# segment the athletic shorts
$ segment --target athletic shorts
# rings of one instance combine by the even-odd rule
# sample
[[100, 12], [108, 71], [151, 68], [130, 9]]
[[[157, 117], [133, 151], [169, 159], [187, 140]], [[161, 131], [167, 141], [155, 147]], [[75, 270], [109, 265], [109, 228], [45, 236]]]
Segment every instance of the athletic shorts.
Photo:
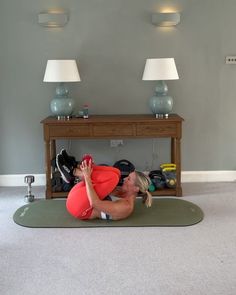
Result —
[[[101, 212], [101, 219], [108, 220], [112, 220], [112, 216], [104, 212]], [[107, 197], [102, 200], [105, 200], [112, 201], [112, 198], [108, 195]]]

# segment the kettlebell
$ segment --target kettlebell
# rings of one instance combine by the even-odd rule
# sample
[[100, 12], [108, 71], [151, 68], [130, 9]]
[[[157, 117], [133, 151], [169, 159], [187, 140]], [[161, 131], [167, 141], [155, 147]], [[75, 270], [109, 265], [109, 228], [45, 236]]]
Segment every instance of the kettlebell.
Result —
[[154, 171], [150, 171], [149, 176], [156, 189], [163, 189], [165, 186], [165, 177], [163, 175], [161, 170], [152, 170]]
[[151, 182], [148, 189], [149, 192], [154, 192], [156, 189], [155, 184], [154, 186], [153, 182]]

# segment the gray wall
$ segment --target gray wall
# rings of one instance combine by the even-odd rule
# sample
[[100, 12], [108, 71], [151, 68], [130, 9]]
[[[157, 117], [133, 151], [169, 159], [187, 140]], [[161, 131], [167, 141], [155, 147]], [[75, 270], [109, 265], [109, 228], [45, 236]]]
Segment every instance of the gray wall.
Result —
[[[234, 170], [236, 165], [235, 157], [236, 143], [235, 123], [236, 91], [236, 66], [224, 65], [225, 55], [236, 54], [235, 19], [236, 0], [162, 0], [79, 0], [61, 1], [1, 0], [0, 9], [0, 36], [1, 40], [0, 55], [0, 174], [37, 173], [44, 173], [44, 147], [41, 120], [50, 114], [49, 104], [54, 92], [54, 84], [42, 82], [47, 59], [75, 58], [78, 62], [82, 82], [71, 85], [71, 91], [76, 100], [78, 111], [85, 102], [90, 103], [90, 112], [96, 114], [150, 113], [147, 103], [155, 88], [155, 82], [141, 80], [146, 57], [175, 57], [180, 79], [168, 82], [169, 92], [174, 98], [174, 111], [185, 119], [183, 126], [182, 159], [183, 170]], [[97, 162], [112, 163], [119, 158], [127, 158], [133, 161], [139, 169], [157, 168], [158, 163], [169, 161], [169, 140], [125, 140], [125, 146], [120, 149], [110, 149], [108, 141], [83, 141], [82, 147], [77, 141], [61, 142], [58, 148], [65, 146], [78, 156], [84, 152], [92, 152]], [[70, 21], [64, 29], [50, 30], [37, 25], [37, 12], [54, 7], [62, 7], [70, 11]], [[150, 22], [150, 13], [159, 10], [165, 4], [177, 8], [181, 13], [181, 22], [176, 28], [166, 29], [154, 27]]]

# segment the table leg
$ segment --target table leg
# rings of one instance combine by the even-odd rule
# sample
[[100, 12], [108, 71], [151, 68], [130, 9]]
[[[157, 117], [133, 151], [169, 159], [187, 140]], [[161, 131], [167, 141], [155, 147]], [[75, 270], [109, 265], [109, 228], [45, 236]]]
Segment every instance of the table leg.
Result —
[[176, 164], [176, 196], [180, 197], [182, 196], [181, 177], [181, 142], [179, 138], [171, 138], [171, 162]]
[[46, 199], [51, 199], [52, 195], [51, 197], [51, 164], [50, 147], [50, 141], [45, 141], [45, 158], [46, 182]]
[[55, 140], [51, 140], [50, 145], [50, 163], [51, 161], [51, 160], [55, 158], [56, 156], [56, 141]]
[[176, 163], [176, 140], [175, 138], [171, 138], [171, 163]]

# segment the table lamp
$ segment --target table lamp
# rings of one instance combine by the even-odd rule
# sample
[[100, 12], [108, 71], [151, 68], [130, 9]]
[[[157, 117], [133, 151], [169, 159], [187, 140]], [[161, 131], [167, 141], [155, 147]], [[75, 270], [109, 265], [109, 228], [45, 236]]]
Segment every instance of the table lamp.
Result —
[[168, 88], [164, 80], [174, 80], [179, 78], [175, 63], [174, 58], [152, 58], [146, 60], [146, 62], [143, 75], [142, 80], [153, 80], [158, 81], [155, 90], [155, 95], [149, 99], [149, 103], [151, 110], [156, 117], [157, 118], [161, 118], [165, 117], [168, 118], [169, 113], [172, 111], [173, 101], [172, 97], [168, 95]]
[[56, 88], [56, 93], [50, 104], [51, 111], [53, 115], [57, 116], [58, 120], [68, 118], [72, 115], [74, 107], [74, 99], [69, 96], [69, 91], [65, 83], [66, 82], [77, 82], [81, 81], [76, 62], [75, 60], [48, 60], [47, 63], [44, 77], [43, 82], [57, 82], [60, 84]]

